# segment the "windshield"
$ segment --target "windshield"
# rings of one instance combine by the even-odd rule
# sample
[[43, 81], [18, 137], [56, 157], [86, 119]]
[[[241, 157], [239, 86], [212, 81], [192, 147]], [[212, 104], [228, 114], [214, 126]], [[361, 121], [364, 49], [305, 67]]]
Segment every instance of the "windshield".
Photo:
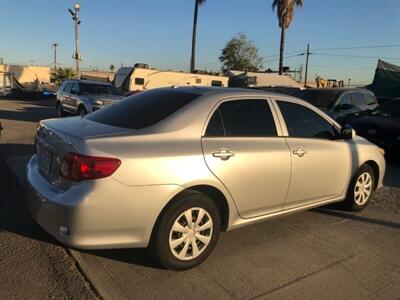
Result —
[[95, 84], [81, 83], [80, 86], [80, 94], [85, 95], [121, 95], [120, 91], [113, 86], [112, 85], [100, 84]]
[[133, 129], [139, 129], [147, 127], [157, 123], [171, 115], [201, 95], [197, 94], [172, 90], [148, 90], [150, 91], [141, 92], [110, 106], [104, 108], [88, 115], [86, 118], [92, 121], [118, 127]]
[[385, 117], [393, 117], [400, 118], [400, 100], [391, 100], [393, 101], [388, 101], [381, 104], [375, 109], [372, 111], [371, 115], [373, 115]]
[[315, 90], [304, 90], [299, 93], [299, 97], [308, 102], [321, 109], [322, 110], [327, 111], [333, 106], [337, 99], [340, 93], [340, 91]]

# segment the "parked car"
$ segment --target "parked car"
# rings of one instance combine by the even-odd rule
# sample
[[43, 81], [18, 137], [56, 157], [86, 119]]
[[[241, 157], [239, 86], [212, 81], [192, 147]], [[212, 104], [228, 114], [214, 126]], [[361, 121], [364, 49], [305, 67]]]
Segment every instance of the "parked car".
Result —
[[400, 156], [400, 98], [398, 99], [389, 100], [381, 104], [374, 110], [369, 115], [354, 119], [350, 123], [354, 128], [359, 136], [363, 136], [363, 137], [385, 149], [389, 156]]
[[33, 218], [60, 242], [73, 247], [93, 249], [98, 248], [149, 247], [163, 266], [177, 271], [199, 265], [214, 249], [221, 230], [226, 231], [259, 221], [340, 201], [350, 210], [360, 210], [366, 207], [375, 189], [381, 187], [385, 169], [385, 162], [381, 149], [355, 134], [351, 128], [342, 128], [328, 116], [310, 104], [292, 97], [246, 89], [180, 87], [157, 89], [141, 92], [122, 101], [81, 118], [52, 119], [40, 122], [35, 139], [37, 154], [31, 158], [26, 171], [29, 193], [28, 205]]
[[371, 91], [364, 89], [354, 89], [332, 88], [312, 88], [300, 91], [296, 96], [314, 105], [326, 113], [342, 125], [346, 124], [351, 118], [365, 114], [375, 109], [378, 105], [377, 99]]
[[111, 83], [97, 81], [83, 80], [64, 80], [56, 94], [57, 101], [56, 102], [56, 111], [58, 117], [64, 117], [68, 113], [82, 116], [114, 103], [124, 98], [121, 94], [119, 90], [114, 87]]

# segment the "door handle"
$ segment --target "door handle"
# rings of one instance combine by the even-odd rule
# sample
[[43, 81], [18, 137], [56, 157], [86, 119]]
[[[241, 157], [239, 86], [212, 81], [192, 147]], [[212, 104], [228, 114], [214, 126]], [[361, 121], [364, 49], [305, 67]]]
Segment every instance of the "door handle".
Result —
[[300, 147], [298, 147], [292, 150], [292, 152], [293, 154], [298, 156], [299, 157], [303, 157], [306, 153], [307, 155], [307, 151], [304, 148]]
[[212, 153], [213, 157], [217, 157], [224, 161], [229, 159], [231, 157], [235, 155], [235, 153], [230, 151], [229, 149], [221, 149], [217, 151]]

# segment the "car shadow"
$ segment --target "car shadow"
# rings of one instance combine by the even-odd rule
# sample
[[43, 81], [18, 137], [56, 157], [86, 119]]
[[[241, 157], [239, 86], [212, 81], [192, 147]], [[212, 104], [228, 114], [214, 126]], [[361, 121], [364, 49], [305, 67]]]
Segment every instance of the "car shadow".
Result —
[[370, 218], [354, 214], [354, 213], [347, 212], [336, 210], [329, 209], [326, 207], [322, 208], [317, 208], [312, 210], [315, 212], [321, 214], [337, 217], [343, 219], [348, 219], [359, 222], [364, 222], [377, 225], [394, 228], [395, 229], [400, 229], [400, 223], [396, 223], [388, 221]]
[[158, 262], [151, 254], [150, 249], [146, 248], [128, 248], [126, 249], [117, 249], [95, 250], [83, 250], [77, 249], [82, 253], [84, 253], [112, 260], [145, 267], [155, 269], [165, 269]]

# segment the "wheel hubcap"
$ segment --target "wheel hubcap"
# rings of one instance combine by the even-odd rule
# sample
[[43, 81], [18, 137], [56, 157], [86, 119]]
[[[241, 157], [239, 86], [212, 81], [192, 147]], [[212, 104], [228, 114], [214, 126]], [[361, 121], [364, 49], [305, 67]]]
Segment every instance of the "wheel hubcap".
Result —
[[361, 205], [363, 205], [368, 201], [371, 194], [372, 188], [372, 180], [371, 175], [367, 172], [365, 172], [360, 175], [357, 180], [354, 190], [354, 197], [356, 204]]
[[171, 229], [169, 237], [169, 246], [174, 256], [180, 260], [189, 260], [197, 258], [207, 247], [211, 240], [213, 228], [213, 222], [209, 213], [204, 208], [194, 207], [196, 208], [191, 208], [182, 213], [175, 221]]

